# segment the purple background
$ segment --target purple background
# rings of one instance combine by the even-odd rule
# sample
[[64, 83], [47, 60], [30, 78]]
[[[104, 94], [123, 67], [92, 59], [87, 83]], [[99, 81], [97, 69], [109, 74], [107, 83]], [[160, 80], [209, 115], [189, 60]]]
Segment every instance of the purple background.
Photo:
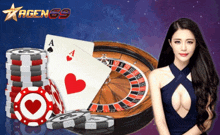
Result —
[[[220, 59], [219, 55], [220, 49], [220, 16], [219, 18], [220, 13], [219, 9], [220, 1], [216, 0], [164, 0], [105, 0], [73, 0], [59, 1], [61, 0], [38, 1], [18, 0], [20, 1], [1, 0], [0, 5], [0, 54], [0, 88], [1, 92], [0, 97], [0, 118], [1, 134], [6, 134], [4, 127], [5, 127], [5, 100], [4, 90], [6, 85], [5, 70], [5, 61], [6, 63], [5, 53], [9, 48], [30, 47], [43, 48], [45, 38], [46, 34], [51, 34], [89, 41], [115, 41], [135, 46], [153, 55], [157, 60], [168, 28], [171, 23], [179, 18], [184, 17], [192, 19], [197, 22], [202, 32], [218, 72], [220, 72], [220, 67], [219, 63]], [[17, 8], [23, 5], [23, 9], [35, 9], [50, 10], [54, 8], [71, 8], [71, 13], [70, 17], [64, 20], [57, 19], [53, 20], [46, 18], [18, 18], [17, 23], [13, 20], [4, 22], [6, 15], [2, 11], [10, 8], [13, 2]], [[153, 135], [158, 134], [153, 120], [149, 125], [138, 131], [133, 135], [142, 135], [146, 134]], [[217, 134], [219, 130], [217, 125], [219, 125], [218, 115], [209, 134], [213, 135]], [[52, 133], [55, 134], [68, 134], [72, 134], [68, 131], [64, 130], [58, 130]], [[216, 107], [217, 116], [220, 112], [220, 104], [218, 103]]]

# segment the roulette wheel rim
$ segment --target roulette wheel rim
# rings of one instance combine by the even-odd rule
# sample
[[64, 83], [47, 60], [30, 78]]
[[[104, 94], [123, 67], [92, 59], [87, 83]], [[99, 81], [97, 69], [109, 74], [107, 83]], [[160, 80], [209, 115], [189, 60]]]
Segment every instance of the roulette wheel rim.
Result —
[[122, 53], [127, 55], [131, 55], [130, 56], [140, 60], [142, 62], [146, 64], [150, 69], [151, 70], [155, 69], [154, 68], [152, 64], [148, 61], [145, 59], [140, 55], [139, 54], [127, 49], [122, 48], [118, 47], [104, 46], [95, 46], [94, 48], [94, 52], [103, 51], [109, 50], [107, 51], [112, 52]]
[[[110, 114], [116, 113], [114, 112], [97, 112], [91, 111], [90, 110], [91, 114], [95, 114], [106, 115], [111, 116], [115, 118], [114, 120], [115, 122], [114, 129], [115, 130], [110, 133], [101, 133], [104, 134], [115, 134], [113, 135], [122, 134], [129, 134], [137, 131], [143, 128], [147, 125], [153, 120], [153, 114], [150, 97], [150, 92], [148, 89], [148, 93], [146, 97], [143, 102], [147, 101], [148, 102], [149, 102], [140, 112], [125, 116], [119, 117], [115, 117]], [[104, 52], [106, 51], [112, 53], [119, 53], [123, 55], [128, 55], [128, 56], [136, 59], [148, 67], [150, 72], [151, 71], [157, 67], [157, 60], [152, 56], [146, 52], [140, 49], [133, 46], [128, 45], [116, 42], [102, 41], [97, 41], [93, 43], [95, 44], [94, 49], [93, 57], [98, 59], [99, 57], [94, 56], [95, 53], [100, 52]], [[87, 130], [80, 130], [72, 128], [67, 129], [71, 131], [78, 134], [83, 134], [87, 132]], [[97, 130], [97, 133], [94, 130], [94, 134], [101, 134]], [[107, 57], [109, 56], [107, 53]], [[136, 106], [134, 107], [138, 107], [140, 106]]]
[[[97, 41], [96, 43], [95, 41], [94, 53], [99, 52], [106, 51], [115, 53], [119, 53], [123, 54], [128, 55], [139, 60], [147, 66], [151, 71], [155, 68], [157, 67], [157, 60], [149, 54], [146, 52], [133, 46], [128, 45], [116, 42], [101, 41]], [[133, 132], [135, 132], [143, 128], [153, 120], [153, 116], [152, 107], [151, 104], [149, 107], [140, 112], [133, 115], [119, 118], [115, 118], [115, 120], [114, 131], [110, 133], [104, 133], [107, 134], [115, 134], [113, 135], [120, 134], [129, 134]], [[76, 133], [82, 134], [87, 131], [82, 130], [79, 132], [73, 128], [68, 129]], [[107, 113], [101, 113], [102, 116], [103, 115], [110, 115]], [[93, 114], [100, 114], [100, 113], [94, 112], [90, 112]], [[151, 103], [150, 98], [150, 97], [146, 100], [149, 100]]]
[[[98, 54], [99, 57], [96, 56], [98, 55], [94, 55], [95, 54], [98, 52], [98, 53], [106, 53], [107, 51], [107, 58], [108, 56], [108, 53], [113, 53], [114, 55], [119, 52], [120, 58], [118, 59], [126, 62], [126, 60], [122, 58], [122, 55], [126, 57], [127, 56], [134, 58], [134, 60], [136, 60], [143, 65], [149, 69], [144, 70], [140, 68], [140, 66], [136, 69], [143, 70], [145, 78], [146, 77], [148, 76], [146, 72], [152, 71], [153, 69], [157, 67], [157, 60], [149, 54], [146, 52], [140, 49], [133, 46], [120, 43], [116, 42], [100, 41], [96, 42], [94, 42], [95, 46], [94, 49], [93, 58], [94, 57], [98, 59], [100, 58], [100, 55], [101, 54]], [[107, 115], [111, 116], [115, 118], [124, 118], [120, 116], [118, 116], [111, 115], [111, 112], [101, 112], [96, 110], [96, 112], [90, 110], [92, 114], [96, 114]], [[144, 97], [144, 100], [149, 100], [149, 102], [150, 106], [147, 108], [151, 107], [150, 93], [148, 89], [148, 83], [147, 79], [145, 81], [147, 85], [146, 92], [147, 90], [147, 96]], [[142, 112], [147, 109], [146, 107], [146, 109], [142, 109], [141, 112], [137, 112], [130, 115], [126, 115], [125, 117], [131, 117], [136, 115]], [[110, 56], [109, 58], [112, 59], [116, 59], [116, 57], [111, 58]], [[91, 109], [91, 105], [90, 105], [88, 109]], [[139, 104], [138, 102], [138, 105], [133, 107], [134, 108], [138, 106]], [[91, 103], [94, 104], [96, 103]], [[137, 64], [136, 66], [138, 66]]]

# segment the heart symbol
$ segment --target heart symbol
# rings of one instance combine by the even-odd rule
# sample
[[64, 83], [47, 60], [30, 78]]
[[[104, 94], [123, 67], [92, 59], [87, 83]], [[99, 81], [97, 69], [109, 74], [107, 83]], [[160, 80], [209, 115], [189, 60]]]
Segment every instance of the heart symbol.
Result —
[[86, 87], [86, 83], [82, 80], [81, 79], [77, 80], [76, 81], [76, 76], [74, 74], [70, 73], [66, 75], [65, 80], [65, 84], [67, 92], [67, 94], [71, 94], [75, 93], [80, 92]]
[[66, 57], [67, 61], [73, 60], [72, 59], [72, 57], [68, 56]]
[[29, 112], [33, 114], [37, 112], [41, 106], [41, 102], [39, 100], [35, 100], [33, 103], [31, 100], [27, 100], [25, 103], [25, 106]]
[[52, 47], [51, 47], [46, 50], [50, 53], [54, 51], [53, 50]]

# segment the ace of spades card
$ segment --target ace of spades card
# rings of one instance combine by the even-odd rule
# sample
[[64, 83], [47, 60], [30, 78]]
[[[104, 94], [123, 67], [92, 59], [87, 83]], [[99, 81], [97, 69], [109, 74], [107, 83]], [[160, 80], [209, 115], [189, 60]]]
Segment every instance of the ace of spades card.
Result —
[[[91, 56], [90, 54], [83, 50], [79, 47], [70, 42], [64, 42], [64, 40], [53, 40], [54, 43], [53, 54], [48, 52], [48, 66], [47, 64], [48, 72], [48, 77], [53, 80], [60, 93], [63, 98], [65, 109], [66, 112], [71, 111], [77, 109], [87, 109], [98, 92], [111, 72], [110, 68]], [[48, 47], [46, 44], [49, 44], [50, 41], [46, 39], [45, 45], [45, 51]]]

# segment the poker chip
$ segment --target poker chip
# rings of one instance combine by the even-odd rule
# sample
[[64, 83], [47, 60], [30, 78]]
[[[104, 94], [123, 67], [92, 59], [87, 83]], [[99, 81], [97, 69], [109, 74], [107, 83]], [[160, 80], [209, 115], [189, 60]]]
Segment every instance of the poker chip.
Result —
[[46, 122], [46, 125], [48, 129], [56, 129], [65, 128], [74, 127], [79, 124], [84, 122], [90, 119], [91, 115], [89, 111], [87, 110], [77, 110], [63, 114], [60, 114], [53, 117]]
[[11, 92], [6, 89], [5, 92], [6, 97], [7, 96], [14, 97], [15, 98], [18, 93], [16, 92]]
[[5, 111], [12, 113], [14, 113], [14, 109], [10, 107], [6, 106], [5, 109]]
[[102, 115], [98, 115], [92, 114], [90, 119], [87, 121], [83, 123], [78, 124], [73, 128], [86, 129], [102, 129], [112, 127], [114, 124], [114, 118], [113, 118], [109, 116]]
[[6, 96], [6, 100], [12, 102], [14, 102], [15, 97]]
[[[19, 87], [13, 86], [8, 84], [6, 88], [6, 91], [15, 92], [13, 93], [18, 93], [19, 92], [25, 88], [27, 87]], [[48, 85], [43, 85], [45, 86], [40, 86], [47, 91], [51, 90], [50, 89], [50, 86]]]
[[39, 60], [45, 58], [46, 58], [46, 51], [42, 49], [32, 48], [16, 48], [14, 49], [10, 49], [6, 51], [6, 55], [7, 59], [17, 60], [21, 60], [21, 61], [26, 63], [26, 62], [31, 60], [31, 61], [35, 60]]
[[45, 70], [46, 68], [46, 64], [33, 66], [21, 66], [13, 65], [9, 63], [6, 63], [6, 69], [9, 70], [18, 71], [25, 72], [36, 71]]
[[9, 118], [13, 119], [17, 119], [16, 115], [13, 113], [9, 113], [11, 112], [6, 111], [6, 116]]
[[7, 63], [11, 63], [12, 65], [23, 66], [34, 66], [44, 64], [46, 64], [48, 60], [47, 58], [42, 58], [44, 59], [34, 60], [30, 61], [32, 60], [27, 61], [29, 60], [24, 61], [18, 60], [7, 59]]
[[47, 75], [46, 77], [46, 74], [44, 74], [36, 76], [16, 76], [8, 74], [6, 74], [6, 78], [9, 80], [21, 82], [29, 82], [40, 81], [46, 79]]
[[14, 103], [10, 101], [6, 101], [6, 106], [9, 107], [13, 108], [14, 104]]
[[11, 70], [6, 70], [6, 74], [9, 74], [11, 76], [37, 76], [42, 75], [47, 73], [46, 68], [45, 70], [37, 71], [24, 72]]
[[8, 80], [8, 84], [16, 87], [28, 87], [37, 86], [37, 87], [49, 85], [49, 83], [48, 79], [43, 80], [34, 82], [20, 82]]
[[57, 88], [51, 79], [49, 79], [50, 84], [49, 85], [51, 89], [50, 90], [48, 93], [50, 94], [53, 100], [53, 113], [56, 115], [62, 113], [66, 112], [65, 111], [65, 108], [63, 102], [62, 97], [59, 93], [58, 89]]
[[19, 121], [20, 121], [24, 124], [30, 126], [38, 126], [46, 122], [50, 117], [52, 113], [53, 107], [53, 103], [51, 98], [47, 92], [43, 89], [40, 87], [28, 87], [19, 92], [14, 101], [14, 110], [15, 114]]

